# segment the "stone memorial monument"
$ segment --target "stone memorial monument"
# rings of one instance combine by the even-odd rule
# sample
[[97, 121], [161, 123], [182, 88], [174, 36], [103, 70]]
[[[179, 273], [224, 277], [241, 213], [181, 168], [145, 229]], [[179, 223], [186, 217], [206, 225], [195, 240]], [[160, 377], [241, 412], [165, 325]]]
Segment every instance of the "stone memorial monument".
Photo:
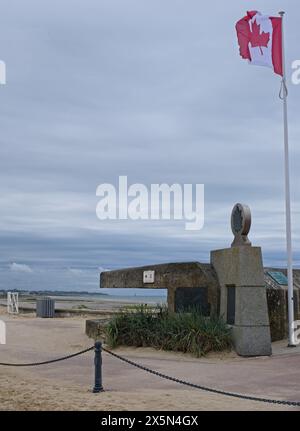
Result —
[[230, 248], [211, 251], [211, 262], [217, 274], [220, 286], [220, 313], [228, 324], [232, 326], [233, 343], [238, 354], [244, 356], [271, 355], [271, 340], [264, 272], [261, 249], [260, 247], [253, 247], [247, 236], [251, 225], [251, 214], [248, 205], [236, 204], [232, 212], [231, 223], [234, 239]]

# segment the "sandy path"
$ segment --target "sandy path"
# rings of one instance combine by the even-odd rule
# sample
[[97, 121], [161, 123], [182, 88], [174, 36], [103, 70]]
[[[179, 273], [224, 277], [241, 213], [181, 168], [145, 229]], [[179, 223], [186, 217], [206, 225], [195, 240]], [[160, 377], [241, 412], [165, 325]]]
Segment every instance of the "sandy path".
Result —
[[[93, 381], [93, 353], [89, 352], [81, 356], [60, 363], [32, 368], [24, 368], [0, 367], [0, 409], [5, 410], [164, 410], [258, 410], [284, 409], [283, 407], [235, 399], [211, 394], [179, 385], [148, 374], [107, 355], [103, 355], [104, 392], [96, 395], [91, 392]], [[233, 354], [213, 355], [207, 358], [196, 359], [186, 355], [166, 352], [159, 352], [152, 349], [132, 349], [124, 348], [117, 351], [122, 354], [153, 369], [197, 383], [232, 391], [273, 398], [299, 400], [300, 374], [300, 355], [295, 351], [286, 355], [284, 350], [277, 349], [280, 354], [269, 358], [242, 359]], [[57, 319], [37, 319], [31, 316], [23, 318], [6, 316], [0, 317], [7, 322], [7, 345], [0, 345], [0, 361], [14, 362], [39, 361], [75, 352], [93, 344], [84, 334], [85, 320], [79, 318]]]

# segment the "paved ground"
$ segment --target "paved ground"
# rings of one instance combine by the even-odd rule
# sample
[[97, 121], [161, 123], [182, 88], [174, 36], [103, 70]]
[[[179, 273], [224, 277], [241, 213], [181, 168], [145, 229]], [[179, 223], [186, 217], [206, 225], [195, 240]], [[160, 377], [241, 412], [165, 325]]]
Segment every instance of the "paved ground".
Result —
[[[101, 409], [106, 410], [115, 409], [166, 410], [170, 409], [223, 410], [237, 409], [242, 410], [270, 409], [283, 407], [245, 401], [207, 393], [179, 385], [162, 379], [123, 363], [107, 354], [103, 355], [104, 394], [95, 395], [90, 392], [93, 379], [93, 353], [88, 353], [70, 360], [55, 364], [32, 368], [0, 367], [0, 409]], [[273, 357], [241, 358], [232, 353], [196, 359], [187, 355], [157, 351], [150, 349], [118, 349], [117, 352], [154, 370], [196, 383], [228, 391], [276, 399], [300, 401], [300, 347], [288, 349], [282, 341], [273, 345]], [[85, 320], [80, 318], [40, 319], [31, 316], [15, 317], [0, 314], [0, 318], [7, 322], [7, 345], [0, 345], [0, 362], [20, 362], [43, 361], [80, 350], [93, 344], [84, 334]]]

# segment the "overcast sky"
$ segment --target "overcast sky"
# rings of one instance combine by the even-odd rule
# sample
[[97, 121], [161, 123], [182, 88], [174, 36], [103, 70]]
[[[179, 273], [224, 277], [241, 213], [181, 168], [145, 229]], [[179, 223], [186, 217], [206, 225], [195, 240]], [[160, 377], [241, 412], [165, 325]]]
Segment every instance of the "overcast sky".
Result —
[[[291, 85], [292, 61], [300, 58], [299, 34], [300, 6], [297, 0], [234, 1], [156, 0], [13, 1], [1, 2], [0, 29], [0, 57], [7, 65], [7, 84], [0, 86], [0, 128], [1, 132], [0, 193], [1, 210], [0, 225], [0, 288], [66, 288], [97, 289], [99, 270], [127, 266], [185, 260], [209, 261], [209, 250], [229, 246], [231, 242], [230, 215], [233, 204], [241, 201], [251, 206], [253, 221], [250, 239], [254, 245], [262, 246], [265, 265], [285, 266], [285, 236], [282, 108], [278, 95], [281, 80], [270, 69], [250, 66], [239, 57], [234, 24], [249, 10], [257, 9], [264, 13], [275, 14], [284, 7], [286, 11], [286, 43], [289, 90], [289, 109], [294, 261], [300, 267], [300, 123], [300, 86]], [[185, 231], [183, 221], [98, 221], [95, 211], [97, 202], [96, 189], [99, 183], [117, 184], [119, 175], [127, 175], [129, 183], [205, 184], [205, 226], [200, 232]]]

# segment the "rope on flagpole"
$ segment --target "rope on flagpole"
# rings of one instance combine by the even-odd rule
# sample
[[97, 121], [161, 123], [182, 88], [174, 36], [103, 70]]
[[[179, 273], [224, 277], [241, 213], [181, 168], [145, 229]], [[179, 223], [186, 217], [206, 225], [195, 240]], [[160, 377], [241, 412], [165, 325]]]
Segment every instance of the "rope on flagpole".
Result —
[[285, 79], [282, 79], [280, 88], [279, 97], [281, 100], [285, 100], [283, 99], [288, 96], [288, 90]]

